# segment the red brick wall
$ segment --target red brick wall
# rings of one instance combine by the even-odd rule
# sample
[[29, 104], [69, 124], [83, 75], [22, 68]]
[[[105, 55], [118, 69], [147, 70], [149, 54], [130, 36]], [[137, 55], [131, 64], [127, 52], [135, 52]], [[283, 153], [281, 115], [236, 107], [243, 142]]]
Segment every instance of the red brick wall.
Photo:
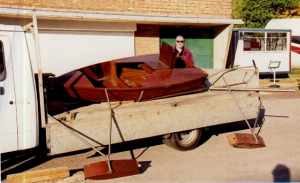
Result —
[[143, 14], [148, 15], [174, 15], [197, 16], [212, 16], [231, 17], [232, 9], [231, 4], [232, 0], [0, 0], [0, 6], [13, 6], [30, 7], [43, 8], [66, 9], [86, 10], [101, 11], [105, 11], [123, 13]]

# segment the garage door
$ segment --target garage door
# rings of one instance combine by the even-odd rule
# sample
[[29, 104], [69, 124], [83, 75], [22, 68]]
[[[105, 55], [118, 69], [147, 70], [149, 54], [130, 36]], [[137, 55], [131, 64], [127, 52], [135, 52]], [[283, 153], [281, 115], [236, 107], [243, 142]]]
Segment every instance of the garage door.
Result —
[[184, 35], [186, 44], [185, 42], [186, 47], [190, 49], [193, 55], [194, 62], [197, 67], [206, 68], [213, 68], [213, 32], [211, 29], [207, 28], [202, 28], [182, 27], [162, 27], [160, 31], [160, 43], [165, 42], [171, 45], [175, 45], [175, 39], [177, 35]]
[[42, 65], [44, 72], [52, 73], [58, 76], [67, 72], [89, 65], [105, 61], [123, 57], [134, 56], [134, 32], [88, 32], [60, 31], [52, 32], [40, 32], [39, 36], [42, 61]]

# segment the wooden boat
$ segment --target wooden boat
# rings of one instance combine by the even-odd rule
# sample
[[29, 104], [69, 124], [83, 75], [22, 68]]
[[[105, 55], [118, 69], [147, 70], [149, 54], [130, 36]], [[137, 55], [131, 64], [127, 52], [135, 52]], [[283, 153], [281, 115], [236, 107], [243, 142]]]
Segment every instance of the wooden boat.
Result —
[[119, 59], [97, 64], [79, 69], [56, 78], [55, 77], [56, 85], [61, 85], [61, 87], [67, 94], [70, 97], [77, 100], [95, 103], [107, 101], [105, 89], [107, 89], [110, 101], [123, 101], [132, 100], [137, 101], [150, 100], [156, 98], [184, 92], [197, 90], [206, 89], [205, 82], [207, 75], [208, 74], [199, 68], [189, 68], [183, 67], [179, 68], [175, 66], [174, 62], [173, 49], [168, 45], [163, 44], [161, 47], [160, 54], [145, 55]]

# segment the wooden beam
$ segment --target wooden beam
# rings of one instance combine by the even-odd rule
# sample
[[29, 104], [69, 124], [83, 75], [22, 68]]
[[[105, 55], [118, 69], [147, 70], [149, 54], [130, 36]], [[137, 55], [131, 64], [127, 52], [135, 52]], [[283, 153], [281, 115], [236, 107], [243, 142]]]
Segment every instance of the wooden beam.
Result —
[[70, 176], [68, 167], [58, 167], [56, 168], [51, 168], [39, 170], [35, 170], [27, 171], [22, 173], [12, 174], [7, 176], [7, 178], [6, 182], [9, 183], [32, 183], [44, 181], [48, 181], [60, 179]]
[[[262, 137], [261, 136], [254, 135], [250, 133], [234, 133], [227, 136], [227, 137], [229, 144], [233, 146], [233, 147], [240, 148], [257, 148], [264, 147], [266, 146], [264, 141]], [[254, 137], [256, 136], [256, 138]]]
[[38, 30], [37, 18], [35, 12], [34, 12], [32, 17], [33, 21], [33, 34], [35, 50], [36, 61], [38, 70], [38, 86], [39, 104], [40, 113], [41, 123], [41, 127], [45, 128], [46, 126], [45, 108], [44, 93], [43, 81], [43, 77], [42, 73], [43, 73], [42, 63], [41, 59], [42, 59], [40, 51], [40, 43], [39, 39]]
[[[234, 88], [230, 89], [232, 91], [242, 91], [247, 92], [251, 91], [268, 92], [295, 92], [298, 90], [290, 89], [278, 89], [262, 88]], [[210, 90], [215, 91], [228, 91], [230, 90], [228, 88], [224, 87], [215, 87], [217, 88], [212, 87], [211, 89], [210, 87]]]

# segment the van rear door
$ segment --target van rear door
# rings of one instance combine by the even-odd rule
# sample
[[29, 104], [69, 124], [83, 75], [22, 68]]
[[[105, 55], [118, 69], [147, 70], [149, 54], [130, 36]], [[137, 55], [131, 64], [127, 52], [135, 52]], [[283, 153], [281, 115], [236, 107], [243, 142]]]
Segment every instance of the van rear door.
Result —
[[3, 153], [18, 150], [18, 131], [16, 111], [16, 101], [14, 87], [13, 69], [12, 62], [11, 51], [8, 37], [0, 34], [0, 152]]

